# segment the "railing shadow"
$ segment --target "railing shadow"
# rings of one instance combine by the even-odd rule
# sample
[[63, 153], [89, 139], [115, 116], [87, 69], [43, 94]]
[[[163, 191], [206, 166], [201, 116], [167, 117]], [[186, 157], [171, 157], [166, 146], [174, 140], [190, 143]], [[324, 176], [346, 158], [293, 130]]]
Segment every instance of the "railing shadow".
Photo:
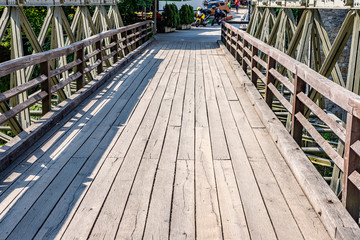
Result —
[[88, 185], [93, 180], [96, 170], [100, 168], [113, 140], [125, 124], [147, 85], [155, 75], [156, 71], [146, 71], [146, 64], [152, 64], [151, 69], [158, 69], [163, 59], [153, 59], [154, 54], [139, 57], [131, 64], [135, 65], [130, 69], [117, 75], [79, 106], [40, 140], [41, 144], [33, 143], [37, 147], [35, 151], [31, 150], [26, 151], [23, 155], [4, 171], [0, 175], [0, 227], [6, 231], [1, 231], [0, 238], [22, 236], [29, 239], [34, 237], [38, 232], [41, 226], [52, 226], [44, 232], [39, 232], [45, 236], [56, 234], [63, 225], [70, 213]]

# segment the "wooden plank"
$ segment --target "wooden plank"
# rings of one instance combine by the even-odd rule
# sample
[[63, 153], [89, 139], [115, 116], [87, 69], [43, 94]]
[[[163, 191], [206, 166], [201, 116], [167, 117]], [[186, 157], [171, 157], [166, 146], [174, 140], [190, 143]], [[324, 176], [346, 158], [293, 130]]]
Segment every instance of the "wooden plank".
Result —
[[[116, 238], [121, 239], [126, 239], [133, 238], [138, 239], [142, 237], [144, 230], [151, 194], [156, 173], [165, 136], [168, 121], [171, 107], [171, 101], [164, 99], [161, 106], [160, 110], [149, 139], [149, 144], [147, 144], [138, 172], [135, 179], [121, 219], [121, 221], [116, 234]], [[91, 235], [92, 238], [97, 238], [109, 233], [103, 231], [108, 227], [101, 227], [101, 224], [95, 224], [94, 228]], [[153, 144], [159, 141], [161, 142], [159, 154], [157, 149], [152, 148]], [[105, 226], [108, 222], [102, 222]], [[153, 158], [148, 158], [149, 155]], [[153, 153], [153, 149], [156, 151]]]
[[[212, 74], [212, 71], [210, 70], [210, 66], [214, 66], [214, 62], [209, 60], [205, 57], [202, 58], [203, 63], [204, 83], [206, 104], [207, 108], [207, 113], [208, 117], [210, 134], [212, 155], [213, 159], [230, 159], [229, 153], [227, 149], [227, 145], [221, 120], [219, 113], [215, 91], [213, 83], [213, 78], [217, 77], [220, 78], [219, 73], [216, 75]], [[222, 85], [216, 85], [216, 88], [222, 88]], [[219, 78], [217, 81], [218, 82], [222, 81]]]
[[[244, 209], [251, 238], [256, 238], [277, 239], [270, 219], [268, 215], [266, 207], [262, 199], [262, 196], [256, 180], [243, 144], [240, 136], [230, 108], [229, 103], [235, 103], [240, 104], [236, 101], [227, 102], [225, 92], [218, 89], [216, 89], [216, 93], [218, 100], [219, 107], [231, 158], [236, 178]], [[239, 99], [245, 100], [246, 93], [243, 97], [239, 96]], [[235, 91], [240, 92], [236, 88]], [[215, 86], [218, 83], [214, 82]], [[217, 74], [214, 71], [213, 74]], [[229, 73], [230, 69], [227, 72]]]
[[[211, 153], [212, 153], [207, 114], [205, 97], [204, 80], [204, 76], [202, 71], [196, 71], [195, 76], [195, 97], [196, 101], [195, 106], [195, 192], [196, 226], [196, 237], [202, 239], [218, 239], [222, 238], [221, 223], [217, 196], [215, 179]], [[197, 59], [196, 64], [196, 69], [202, 69], [202, 59]], [[197, 56], [200, 52], [201, 46], [197, 45], [195, 52]]]
[[179, 146], [178, 157], [176, 158], [181, 159], [194, 160], [195, 158], [194, 147], [195, 143], [195, 132], [194, 128], [195, 124], [195, 94], [194, 96], [195, 90], [195, 67], [196, 57], [193, 44], [189, 44], [191, 47], [189, 59], [189, 63], [188, 68], [186, 86], [184, 100], [183, 113], [181, 126], [181, 132]]
[[175, 176], [174, 176], [176, 160], [177, 150], [180, 132], [180, 127], [168, 127], [163, 149], [154, 183], [146, 224], [143, 237], [145, 239], [163, 239], [168, 238], [170, 227], [170, 220], [172, 200], [173, 185]]
[[172, 210], [171, 214], [170, 229], [170, 239], [195, 239], [195, 201], [194, 203], [195, 195], [195, 188], [194, 190], [195, 183], [194, 174], [195, 176], [194, 161], [190, 160], [180, 160], [178, 159], [176, 163], [176, 173], [173, 194]]
[[220, 161], [214, 160], [214, 166], [219, 199], [220, 210], [223, 228], [223, 233], [224, 239], [250, 239], [249, 231], [248, 230], [244, 211], [242, 206], [241, 197], [239, 191], [237, 187], [236, 180], [233, 170], [231, 161]]
[[182, 117], [184, 102], [184, 98], [187, 80], [187, 73], [189, 62], [190, 55], [189, 52], [189, 44], [186, 44], [186, 50], [180, 52], [179, 58], [183, 60], [182, 64], [179, 64], [180, 67], [175, 67], [173, 71], [175, 72], [175, 71], [179, 72], [179, 78], [173, 102], [173, 108], [172, 106], [174, 113], [170, 116], [169, 125], [172, 126], [181, 126]]
[[[237, 95], [238, 99], [241, 100], [242, 105], [245, 109], [249, 110], [245, 113], [252, 127], [260, 127], [258, 128], [264, 127], [264, 125], [262, 121], [258, 118], [255, 111], [252, 107], [253, 105], [248, 98], [246, 94], [243, 90], [243, 88], [237, 78], [237, 77], [231, 68], [229, 64], [224, 64], [225, 69], [229, 77], [228, 79], [230, 80], [234, 90]], [[219, 61], [226, 63], [228, 63], [227, 59], [223, 56], [219, 56], [221, 60]]]

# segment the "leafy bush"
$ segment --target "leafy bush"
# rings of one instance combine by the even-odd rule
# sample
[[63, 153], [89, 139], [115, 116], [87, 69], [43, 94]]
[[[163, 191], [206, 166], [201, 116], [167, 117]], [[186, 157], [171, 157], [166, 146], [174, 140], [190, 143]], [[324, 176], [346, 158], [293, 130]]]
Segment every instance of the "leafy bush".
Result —
[[179, 14], [180, 13], [181, 18], [180, 19], [180, 24], [187, 25], [191, 24], [194, 20], [194, 11], [192, 6], [185, 4], [180, 8]]
[[163, 16], [165, 24], [165, 26], [171, 27], [175, 28], [180, 25], [180, 17], [178, 9], [176, 5], [174, 4], [166, 4], [164, 8]]

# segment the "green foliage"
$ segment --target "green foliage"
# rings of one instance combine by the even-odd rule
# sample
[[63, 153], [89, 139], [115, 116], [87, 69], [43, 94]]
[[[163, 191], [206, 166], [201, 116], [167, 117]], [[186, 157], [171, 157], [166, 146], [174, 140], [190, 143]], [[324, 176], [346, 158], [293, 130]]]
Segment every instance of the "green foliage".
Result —
[[333, 137], [333, 133], [323, 133], [321, 134], [324, 139], [328, 141], [331, 141], [332, 140], [334, 136]]
[[139, 8], [144, 7], [149, 8], [153, 6], [153, 0], [120, 0], [119, 4], [118, 2], [118, 7], [125, 25], [129, 25], [138, 22], [138, 19], [136, 14], [135, 13]]
[[180, 9], [179, 13], [181, 17], [180, 20], [180, 24], [182, 24], [186, 25], [191, 24], [194, 20], [194, 11], [192, 6], [185, 4], [180, 8]]
[[175, 28], [179, 26], [180, 24], [180, 17], [178, 9], [176, 5], [174, 4], [166, 4], [164, 8], [163, 16], [165, 25], [166, 26]]

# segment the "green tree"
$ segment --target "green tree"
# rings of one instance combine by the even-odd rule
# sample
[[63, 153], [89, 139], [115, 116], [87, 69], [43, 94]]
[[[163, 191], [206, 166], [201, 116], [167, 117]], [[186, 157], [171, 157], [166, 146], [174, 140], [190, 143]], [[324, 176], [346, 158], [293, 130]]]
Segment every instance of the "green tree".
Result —
[[143, 7], [149, 8], [153, 6], [153, 0], [120, 0], [119, 4], [118, 2], [118, 7], [123, 19], [125, 25], [133, 24], [134, 23], [138, 22], [138, 19], [135, 13], [135, 12], [139, 10], [139, 8], [145, 8]]

